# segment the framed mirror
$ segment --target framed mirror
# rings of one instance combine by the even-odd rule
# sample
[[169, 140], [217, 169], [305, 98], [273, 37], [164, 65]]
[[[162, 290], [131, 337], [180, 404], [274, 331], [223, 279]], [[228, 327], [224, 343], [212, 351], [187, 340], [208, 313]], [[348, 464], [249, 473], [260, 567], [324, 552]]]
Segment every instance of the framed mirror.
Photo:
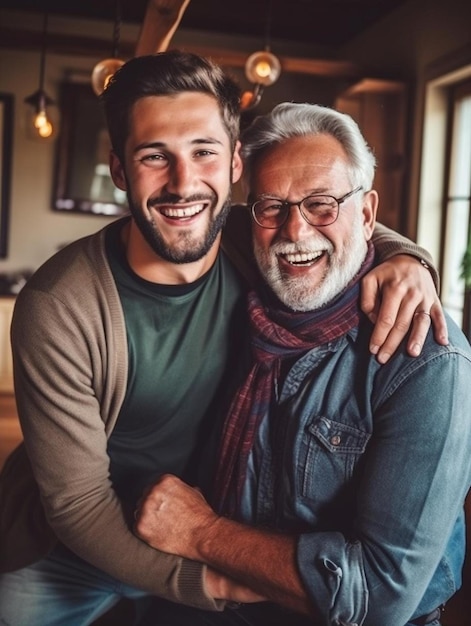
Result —
[[5, 93], [0, 93], [0, 258], [7, 258], [10, 202], [11, 176], [13, 139], [13, 121], [14, 99], [13, 95]]
[[67, 81], [61, 87], [60, 100], [61, 122], [57, 144], [53, 209], [60, 211], [78, 212], [90, 214], [113, 216], [125, 215], [128, 211], [125, 192], [116, 188], [111, 178], [109, 170], [109, 154], [110, 144], [103, 111], [99, 101], [89, 82], [81, 82]]

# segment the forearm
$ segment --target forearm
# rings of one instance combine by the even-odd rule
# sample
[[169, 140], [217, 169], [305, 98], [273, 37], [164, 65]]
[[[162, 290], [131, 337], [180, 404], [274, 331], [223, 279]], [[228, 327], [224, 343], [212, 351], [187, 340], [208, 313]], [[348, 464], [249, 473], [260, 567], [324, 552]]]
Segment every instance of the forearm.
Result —
[[407, 254], [425, 262], [431, 274], [438, 292], [439, 286], [439, 276], [431, 256], [428, 251], [411, 240], [379, 223], [377, 223], [374, 230], [372, 239], [375, 246], [377, 257], [379, 262], [383, 262], [394, 256], [401, 254]]
[[141, 56], [166, 51], [190, 0], [149, 0], [147, 6], [135, 52], [135, 56]]
[[253, 528], [240, 524], [226, 518], [218, 517], [209, 528], [200, 531], [195, 539], [196, 558], [240, 581], [268, 599], [296, 611], [307, 614], [313, 614], [313, 609], [304, 590], [296, 565], [296, 548], [297, 538], [293, 536], [283, 535]]
[[[201, 562], [246, 586], [262, 597], [298, 612], [312, 615], [313, 611], [303, 586], [296, 564], [297, 538], [247, 526], [224, 517], [219, 517], [208, 505], [199, 491], [184, 483], [177, 476], [163, 475], [147, 493], [140, 503], [135, 529], [137, 535], [150, 545], [165, 552]], [[225, 593], [216, 587], [210, 591], [215, 598]]]

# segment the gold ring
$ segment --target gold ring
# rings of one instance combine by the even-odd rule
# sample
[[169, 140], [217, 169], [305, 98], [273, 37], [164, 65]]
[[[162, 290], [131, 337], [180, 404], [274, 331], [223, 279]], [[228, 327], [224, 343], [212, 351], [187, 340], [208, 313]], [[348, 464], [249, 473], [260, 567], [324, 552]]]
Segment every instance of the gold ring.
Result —
[[431, 314], [424, 310], [420, 310], [415, 312], [414, 316], [416, 316], [420, 314], [423, 314], [427, 316], [431, 319]]

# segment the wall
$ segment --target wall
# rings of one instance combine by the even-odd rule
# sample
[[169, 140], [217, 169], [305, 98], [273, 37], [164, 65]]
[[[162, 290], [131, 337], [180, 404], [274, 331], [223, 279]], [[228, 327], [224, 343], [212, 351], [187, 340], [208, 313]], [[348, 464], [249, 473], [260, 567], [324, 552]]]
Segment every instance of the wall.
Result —
[[[61, 214], [50, 209], [52, 177], [54, 162], [55, 141], [41, 141], [30, 138], [27, 127], [27, 115], [32, 108], [23, 103], [23, 99], [38, 88], [38, 75], [32, 69], [38, 56], [27, 52], [2, 50], [1, 54], [2, 74], [0, 90], [15, 95], [13, 150], [8, 257], [0, 262], [0, 271], [36, 267], [52, 254], [59, 246], [96, 229], [110, 221], [103, 218]], [[44, 88], [48, 94], [55, 98], [61, 69], [56, 58], [52, 56], [47, 59], [47, 82]], [[77, 59], [71, 59], [64, 62], [77, 66]], [[8, 68], [8, 72], [3, 71], [3, 67]]]
[[[0, 260], [0, 274], [14, 272], [25, 269], [34, 270], [60, 247], [70, 241], [95, 231], [107, 224], [112, 218], [64, 213], [51, 210], [51, 203], [56, 141], [32, 140], [28, 133], [27, 114], [33, 109], [24, 103], [24, 98], [38, 89], [39, 73], [39, 50], [6, 49], [0, 46], [0, 92], [13, 93], [15, 98], [14, 114], [13, 151], [9, 228], [8, 257]], [[259, 111], [269, 108], [280, 100], [297, 98], [302, 101], [309, 100], [331, 104], [339, 87], [335, 81], [290, 74], [284, 74], [276, 85], [266, 90]], [[90, 75], [95, 64], [102, 58], [57, 55], [50, 51], [47, 55], [45, 91], [53, 98], [57, 98], [60, 83], [68, 72], [81, 71]], [[82, 20], [72, 20], [50, 16], [48, 33], [66, 33], [111, 40], [113, 25]], [[40, 31], [42, 24], [42, 14], [18, 13], [0, 10], [1, 27], [11, 26]], [[222, 45], [217, 37], [208, 36], [203, 33], [188, 33], [178, 31], [172, 44], [190, 49], [193, 41], [195, 45], [215, 46]], [[247, 54], [261, 47], [261, 41], [240, 38], [236, 41], [225, 36], [222, 48], [247, 50]], [[123, 25], [121, 31], [121, 41], [137, 42], [139, 31], [137, 26]], [[305, 49], [286, 47], [277, 53], [304, 55]], [[244, 77], [241, 69], [231, 69], [231, 73], [243, 86]]]
[[[0, 259], [0, 273], [26, 269], [35, 269], [61, 246], [68, 242], [98, 229], [110, 221], [104, 217], [64, 214], [51, 210], [52, 185], [55, 153], [55, 140], [40, 141], [31, 138], [28, 132], [28, 114], [33, 109], [24, 103], [24, 98], [38, 89], [39, 73], [39, 51], [30, 51], [0, 49], [0, 91], [15, 95], [13, 141], [13, 155], [9, 222], [8, 255], [6, 259]], [[73, 69], [89, 72], [99, 59], [74, 57], [59, 57], [50, 53], [47, 57], [45, 90], [53, 99], [57, 98], [59, 84], [66, 70]], [[23, 28], [38, 26], [38, 17], [25, 20], [23, 15]], [[87, 24], [89, 35], [94, 29]], [[39, 16], [40, 27], [43, 22]]]
[[369, 29], [362, 37], [353, 41], [342, 49], [344, 55], [370, 67], [402, 74], [406, 71], [411, 78], [417, 78], [426, 66], [455, 50], [471, 44], [470, 26], [471, 4], [466, 0], [409, 0], [388, 16]]
[[[60, 213], [51, 209], [51, 204], [55, 143], [33, 141], [26, 133], [26, 112], [30, 109], [22, 100], [38, 88], [39, 52], [0, 48], [0, 91], [15, 94], [15, 115], [8, 257], [0, 260], [0, 273], [36, 268], [63, 244], [94, 231], [109, 223], [110, 218]], [[470, 3], [465, 0], [410, 0], [391, 15], [339, 52], [337, 56], [369, 68], [369, 74], [411, 79], [413, 85], [420, 85], [420, 78], [432, 63], [470, 44]], [[340, 82], [308, 76], [282, 74], [279, 82], [266, 90], [262, 102], [262, 108], [266, 108], [281, 100], [312, 101], [330, 105], [343, 86]], [[415, 238], [417, 195], [422, 118], [420, 92], [415, 94], [413, 123], [410, 136], [412, 160], [409, 167], [410, 189], [405, 232]], [[46, 90], [53, 98], [57, 97], [58, 87], [68, 70], [90, 71], [101, 58], [47, 55]], [[111, 38], [112, 24], [54, 18], [50, 18], [50, 28], [60, 32], [83, 33], [90, 37]], [[184, 45], [191, 50], [191, 42], [211, 44], [211, 38], [203, 34], [196, 38], [183, 31], [178, 31], [173, 42], [177, 46]], [[250, 52], [259, 47], [260, 42], [240, 39], [236, 41], [226, 37], [223, 42], [225, 49], [235, 46]], [[41, 29], [41, 17], [21, 13], [21, 27]], [[139, 28], [127, 25], [122, 28], [122, 39], [137, 41]], [[275, 52], [302, 55], [306, 51], [292, 50], [285, 51], [272, 45]], [[241, 70], [234, 70], [235, 77], [244, 80]], [[5, 27], [5, 12], [0, 9], [0, 19]], [[220, 43], [214, 38], [214, 46]]]
[[[471, 3], [467, 0], [410, 0], [373, 27], [359, 39], [354, 40], [342, 50], [343, 56], [360, 64], [367, 64], [373, 73], [381, 68], [383, 72], [401, 76], [408, 79], [411, 91], [410, 114], [411, 121], [408, 135], [410, 159], [408, 166], [409, 192], [406, 202], [403, 231], [413, 239], [417, 238], [418, 209], [419, 205], [423, 128], [424, 124], [424, 100], [427, 81], [440, 75], [440, 71], [450, 72], [462, 65], [468, 65], [471, 72]], [[418, 242], [426, 246], [438, 260], [438, 250], [429, 237]], [[441, 196], [434, 201], [441, 203]], [[428, 211], [425, 204], [423, 210]]]

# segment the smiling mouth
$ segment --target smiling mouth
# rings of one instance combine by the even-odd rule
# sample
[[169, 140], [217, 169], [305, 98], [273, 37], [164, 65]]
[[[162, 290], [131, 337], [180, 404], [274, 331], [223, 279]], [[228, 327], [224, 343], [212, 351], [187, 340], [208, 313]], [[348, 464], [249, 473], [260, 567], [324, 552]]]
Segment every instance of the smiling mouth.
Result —
[[314, 264], [326, 253], [323, 251], [316, 252], [296, 253], [280, 254], [280, 256], [289, 264], [295, 266], [309, 266]]
[[197, 204], [190, 207], [183, 207], [179, 208], [174, 206], [172, 207], [164, 207], [160, 208], [160, 213], [165, 217], [172, 219], [189, 219], [202, 212], [205, 208], [205, 204]]

